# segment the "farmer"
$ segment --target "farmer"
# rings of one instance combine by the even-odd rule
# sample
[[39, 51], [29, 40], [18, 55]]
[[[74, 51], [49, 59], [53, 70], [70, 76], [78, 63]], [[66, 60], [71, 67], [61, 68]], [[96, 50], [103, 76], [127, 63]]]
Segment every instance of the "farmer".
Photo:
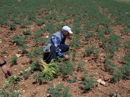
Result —
[[73, 32], [72, 32], [70, 27], [68, 26], [63, 26], [60, 32], [57, 32], [52, 35], [45, 44], [43, 48], [44, 56], [44, 58], [43, 59], [47, 62], [45, 63], [50, 63], [52, 59], [57, 59], [57, 55], [58, 56], [62, 57], [66, 59], [70, 59], [69, 55], [66, 55], [62, 52], [65, 52], [69, 50], [69, 46], [65, 44], [66, 37], [70, 36], [69, 35], [69, 34], [73, 34]]
[[6, 65], [6, 61], [1, 58], [0, 59], [0, 66], [2, 70], [6, 77], [9, 76], [13, 75], [12, 74], [12, 72], [10, 68]]

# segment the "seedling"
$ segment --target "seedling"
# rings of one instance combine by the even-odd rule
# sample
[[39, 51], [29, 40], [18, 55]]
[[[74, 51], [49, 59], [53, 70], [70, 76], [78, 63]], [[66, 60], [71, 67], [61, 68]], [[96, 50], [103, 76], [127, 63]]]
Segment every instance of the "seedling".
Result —
[[19, 76], [10, 76], [2, 87], [2, 89], [0, 89], [0, 96], [3, 97], [19, 97], [20, 94], [19, 89], [18, 82], [21, 81], [22, 78]]
[[54, 86], [54, 85], [50, 83], [48, 84], [50, 87], [51, 88], [47, 91], [45, 92], [51, 94], [52, 96], [53, 97], [72, 97], [72, 95], [68, 94], [69, 90], [69, 86], [67, 86], [65, 87], [62, 83], [57, 85], [58, 86]]
[[17, 62], [18, 57], [17, 56], [13, 56], [11, 59], [10, 64], [12, 66], [18, 63]]
[[59, 67], [56, 62], [53, 62], [54, 60], [51, 61], [51, 63], [48, 64], [46, 63], [41, 59], [40, 60], [40, 64], [38, 65], [42, 66], [43, 69], [41, 73], [40, 71], [38, 72], [34, 75], [33, 76], [34, 80], [35, 78], [36, 80], [39, 84], [44, 80], [50, 80], [58, 76], [59, 72]]

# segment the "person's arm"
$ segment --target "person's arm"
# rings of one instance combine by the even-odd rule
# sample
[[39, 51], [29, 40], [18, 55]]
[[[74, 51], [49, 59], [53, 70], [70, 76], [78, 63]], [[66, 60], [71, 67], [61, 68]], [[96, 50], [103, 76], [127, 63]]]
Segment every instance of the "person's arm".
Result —
[[6, 76], [11, 76], [12, 74], [12, 72], [10, 68], [6, 65], [6, 61], [1, 58], [0, 59], [0, 66], [3, 72]]
[[57, 52], [59, 56], [63, 57], [64, 55], [64, 53], [62, 53], [60, 48], [57, 46], [60, 45], [60, 42], [58, 37], [54, 36], [51, 37], [52, 42], [55, 46], [56, 48], [56, 52]]

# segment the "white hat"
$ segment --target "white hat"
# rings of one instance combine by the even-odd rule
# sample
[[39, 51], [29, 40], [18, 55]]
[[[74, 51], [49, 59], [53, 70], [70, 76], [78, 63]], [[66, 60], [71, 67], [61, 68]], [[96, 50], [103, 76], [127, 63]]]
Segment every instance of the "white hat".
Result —
[[72, 32], [70, 27], [68, 26], [63, 26], [62, 29], [63, 32], [64, 30], [70, 32], [68, 33], [73, 34], [73, 32]]

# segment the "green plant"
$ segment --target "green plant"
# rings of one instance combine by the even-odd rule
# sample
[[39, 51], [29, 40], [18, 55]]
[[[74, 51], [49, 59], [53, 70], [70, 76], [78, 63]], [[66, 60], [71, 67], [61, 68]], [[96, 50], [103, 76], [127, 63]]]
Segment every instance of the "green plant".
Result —
[[31, 35], [31, 31], [28, 29], [27, 29], [23, 31], [23, 34], [26, 35]]
[[68, 83], [72, 83], [76, 82], [77, 78], [76, 76], [72, 76], [72, 79], [67, 80]]
[[111, 97], [115, 95], [113, 92], [109, 92], [109, 96]]
[[25, 38], [21, 36], [19, 36], [16, 34], [12, 37], [11, 38], [17, 45], [22, 46], [24, 44]]
[[45, 22], [43, 19], [39, 19], [41, 20], [36, 20], [36, 22], [38, 25], [39, 26], [43, 25]]
[[82, 61], [81, 61], [76, 64], [77, 68], [76, 71], [79, 72], [85, 71], [84, 70], [84, 64], [86, 64]]
[[52, 96], [53, 97], [72, 97], [72, 95], [68, 94], [69, 90], [69, 86], [67, 86], [65, 87], [62, 83], [57, 85], [58, 86], [55, 86], [51, 83], [47, 84], [51, 87], [50, 88], [48, 91], [45, 92], [51, 94]]
[[36, 79], [36, 80], [40, 85], [42, 81], [45, 80], [50, 80], [58, 76], [59, 72], [59, 67], [55, 61], [54, 63], [52, 59], [52, 62], [48, 64], [46, 63], [41, 59], [40, 60], [40, 64], [38, 65], [42, 66], [43, 69], [42, 72], [38, 71], [37, 73], [33, 75], [33, 78]]
[[59, 65], [60, 73], [63, 79], [64, 81], [65, 79], [67, 74], [68, 75], [72, 75], [74, 70], [73, 69], [73, 62], [69, 61], [65, 61], [67, 62], [62, 62], [62, 65]]
[[18, 82], [21, 81], [22, 78], [19, 76], [10, 76], [2, 87], [2, 89], [0, 89], [0, 97], [19, 97], [20, 94], [19, 89]]
[[17, 61], [18, 57], [16, 56], [14, 56], [12, 57], [10, 62], [11, 66], [17, 64]]
[[42, 47], [35, 47], [37, 48], [34, 47], [30, 49], [32, 50], [26, 54], [28, 57], [36, 59], [42, 58]]
[[71, 41], [70, 42], [71, 47], [74, 49], [78, 49], [79, 48], [79, 44], [81, 44], [81, 43], [78, 38], [76, 38]]
[[94, 37], [95, 32], [88, 32], [87, 34], [86, 32], [85, 41], [90, 41], [92, 37], [93, 35]]
[[123, 79], [123, 72], [118, 70], [116, 70], [113, 76], [110, 81], [112, 83], [119, 81], [122, 77]]
[[123, 74], [123, 78], [128, 79], [129, 79], [130, 73], [130, 68], [129, 70], [130, 66], [130, 62], [127, 63], [121, 66], [121, 70]]
[[19, 45], [17, 46], [22, 52], [22, 54], [24, 54], [28, 53], [26, 49], [29, 48], [31, 48], [25, 44], [24, 44], [20, 46]]
[[96, 56], [100, 55], [99, 54], [98, 48], [97, 48], [94, 46], [89, 47], [91, 46], [87, 47], [83, 53], [83, 57], [87, 57], [91, 55], [92, 54], [94, 54]]
[[130, 52], [126, 52], [128, 53], [123, 57], [121, 58], [124, 60], [129, 63], [130, 61]]
[[128, 49], [130, 49], [130, 41], [126, 41], [125, 43], [124, 41], [124, 47]]
[[94, 78], [92, 77], [96, 75], [86, 75], [82, 76], [81, 80], [82, 78], [81, 84], [84, 86], [80, 87], [84, 90], [88, 90], [94, 87], [94, 84], [97, 82], [93, 79]]
[[118, 65], [113, 63], [109, 60], [109, 56], [105, 58], [104, 62], [106, 71], [112, 73], [115, 71], [115, 67], [119, 66]]
[[32, 62], [32, 63], [28, 65], [26, 69], [20, 69], [20, 70], [22, 73], [24, 78], [27, 79], [29, 75], [31, 75], [35, 70], [39, 70], [40, 68], [38, 64], [38, 62]]
[[15, 30], [16, 28], [16, 24], [12, 23], [9, 25], [11, 27], [8, 29], [12, 30]]
[[128, 35], [129, 32], [130, 34], [130, 28], [126, 27], [120, 31], [122, 32], [122, 33], [126, 35]]

